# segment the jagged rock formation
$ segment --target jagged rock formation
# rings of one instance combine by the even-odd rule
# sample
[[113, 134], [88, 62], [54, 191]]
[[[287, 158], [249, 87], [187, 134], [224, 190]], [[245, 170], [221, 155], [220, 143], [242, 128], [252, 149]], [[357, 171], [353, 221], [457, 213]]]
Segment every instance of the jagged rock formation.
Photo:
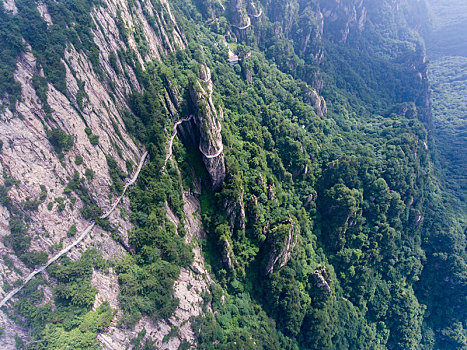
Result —
[[235, 232], [243, 232], [244, 234], [245, 228], [245, 212], [243, 196], [243, 190], [239, 198], [235, 201], [226, 201], [224, 204], [226, 214], [230, 221], [230, 225]]
[[325, 267], [321, 265], [318, 265], [317, 269], [315, 271], [312, 275], [313, 282], [312, 282], [314, 286], [317, 290], [317, 293], [320, 300], [324, 299], [332, 294], [332, 291], [330, 285], [330, 279], [327, 272]]
[[327, 107], [325, 99], [321, 96], [319, 96], [316, 90], [311, 88], [307, 86], [305, 89], [304, 94], [304, 98], [306, 103], [314, 108], [316, 114], [321, 117], [326, 116], [327, 112]]
[[223, 114], [222, 109], [217, 110], [212, 100], [212, 91], [213, 87], [209, 68], [202, 65], [201, 74], [201, 81], [192, 81], [189, 88], [190, 92], [191, 102], [195, 111], [195, 117], [193, 121], [196, 128], [197, 135], [192, 135], [193, 131], [189, 131], [192, 139], [197, 139], [198, 147], [203, 159], [204, 164], [209, 174], [213, 189], [216, 190], [220, 188], [225, 178], [225, 169], [220, 119], [222, 119]]
[[269, 275], [273, 273], [275, 269], [279, 269], [284, 266], [289, 262], [292, 252], [298, 240], [299, 228], [291, 217], [289, 220], [269, 230], [266, 242], [269, 252], [266, 259], [264, 268], [265, 275]]
[[231, 244], [228, 239], [224, 239], [221, 244], [222, 244], [222, 261], [225, 266], [231, 271], [234, 269], [235, 263], [235, 259]]

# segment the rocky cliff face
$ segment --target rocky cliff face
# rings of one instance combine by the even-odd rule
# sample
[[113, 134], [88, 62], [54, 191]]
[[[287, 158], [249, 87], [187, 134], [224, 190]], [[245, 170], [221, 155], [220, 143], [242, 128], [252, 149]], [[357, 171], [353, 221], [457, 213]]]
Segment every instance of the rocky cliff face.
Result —
[[327, 112], [327, 107], [325, 99], [321, 96], [319, 96], [316, 90], [307, 86], [304, 90], [303, 95], [306, 103], [314, 108], [316, 114], [321, 117], [326, 116]]
[[200, 81], [192, 81], [189, 88], [190, 92], [191, 102], [195, 111], [194, 123], [199, 134], [198, 141], [198, 148], [201, 153], [204, 164], [210, 176], [212, 186], [214, 190], [219, 189], [223, 182], [225, 177], [225, 168], [220, 119], [224, 116], [221, 108], [217, 109], [212, 100], [212, 87], [211, 74], [209, 68], [203, 65], [201, 71]]
[[348, 1], [340, 1], [337, 0], [333, 1], [321, 1], [321, 12], [324, 17], [324, 29], [327, 33], [327, 35], [332, 37], [335, 40], [339, 42], [346, 42], [351, 31], [357, 34], [364, 30], [367, 17], [367, 10], [364, 0], [360, 0], [356, 1], [352, 0]]
[[230, 16], [232, 23], [232, 25], [240, 27], [247, 25], [247, 16], [245, 8], [245, 5], [243, 0], [230, 0], [229, 5], [229, 10]]
[[327, 272], [325, 267], [321, 265], [320, 264], [312, 275], [312, 282], [313, 286], [316, 290], [316, 294], [321, 301], [332, 294], [332, 290], [330, 286], [330, 279]]
[[275, 271], [286, 265], [289, 262], [293, 249], [298, 241], [299, 229], [291, 217], [288, 221], [269, 230], [267, 237], [266, 246], [270, 249], [265, 262], [264, 271], [266, 275], [270, 275]]
[[[75, 192], [65, 195], [69, 181], [77, 174], [84, 182], [93, 201], [105, 212], [112, 205], [114, 194], [110, 191], [113, 181], [109, 173], [108, 156], [114, 158], [119, 168], [129, 175], [145, 148], [133, 139], [127, 131], [122, 115], [128, 107], [127, 96], [134, 91], [142, 91], [136, 72], [136, 63], [143, 68], [151, 59], [159, 59], [168, 53], [185, 47], [185, 39], [177, 24], [167, 1], [162, 0], [156, 9], [151, 1], [137, 2], [131, 7], [123, 0], [105, 0], [92, 9], [91, 17], [94, 22], [92, 38], [99, 50], [98, 65], [102, 72], [97, 75], [88, 56], [70, 43], [65, 51], [62, 62], [66, 70], [66, 93], [58, 91], [51, 83], [46, 83], [44, 96], [39, 95], [35, 80], [45, 74], [28, 44], [18, 59], [14, 76], [16, 81], [21, 84], [21, 100], [17, 102], [14, 111], [4, 107], [0, 111], [0, 139], [3, 144], [0, 156], [0, 169], [6, 178], [16, 180], [16, 185], [8, 187], [7, 197], [14, 207], [24, 208], [24, 203], [37, 201], [37, 209], [21, 210], [28, 223], [27, 234], [32, 240], [28, 252], [47, 252], [50, 258], [57, 250], [56, 246], [66, 246], [75, 240], [66, 233], [74, 224], [77, 232], [82, 232], [89, 223], [79, 212], [86, 204]], [[214, 185], [219, 186], [222, 182], [224, 167], [222, 154], [216, 157], [209, 157], [222, 149], [218, 116], [209, 94], [201, 88], [199, 98], [210, 106], [206, 114], [200, 114], [199, 122], [207, 128], [214, 126], [214, 133], [204, 132], [199, 149], [206, 153], [205, 162], [211, 171]], [[0, 206], [0, 295], [4, 296], [6, 287], [23, 279], [32, 270], [16, 256], [6, 237], [10, 235], [9, 221], [12, 216], [5, 206]], [[96, 227], [93, 233], [67, 255], [76, 260], [86, 248], [97, 247], [105, 258], [115, 258], [126, 253], [124, 247], [112, 239], [109, 233]], [[110, 301], [111, 306], [118, 309], [116, 275], [110, 271], [109, 277], [94, 275], [93, 284], [97, 289], [96, 307], [104, 300]], [[0, 339], [0, 348], [13, 349], [16, 335], [27, 339], [27, 331], [7, 318], [3, 308], [0, 312], [0, 327], [6, 331]], [[128, 240], [127, 233], [131, 227], [127, 217], [122, 217], [117, 210], [109, 218], [124, 243]], [[49, 130], [60, 130], [72, 140], [72, 146], [59, 152], [51, 143]], [[184, 270], [176, 287], [179, 298], [189, 284], [197, 285], [198, 274]], [[192, 309], [194, 300], [187, 300], [187, 305], [176, 320], [185, 320], [201, 311]], [[48, 25], [54, 24], [54, 16], [50, 14], [44, 2], [37, 6], [39, 13]], [[107, 349], [125, 348], [114, 345], [116, 337], [102, 334], [101, 341]], [[119, 53], [133, 52], [137, 62], [131, 66]], [[17, 13], [15, 2], [11, 0], [1, 4], [12, 14]], [[206, 289], [206, 284], [192, 289], [191, 293], [202, 293], [198, 289]], [[124, 199], [123, 208], [129, 212], [128, 200]], [[123, 339], [129, 339], [131, 332], [122, 334]], [[199, 250], [195, 264], [201, 264]], [[0, 178], [0, 185], [6, 186], [4, 178]], [[144, 37], [144, 50], [141, 45], [141, 37]], [[122, 39], [122, 27], [127, 36]]]
[[272, 22], [279, 26], [275, 28], [276, 33], [289, 38], [293, 38], [297, 53], [318, 57], [320, 52], [320, 42], [323, 34], [324, 18], [317, 1], [293, 0], [284, 1], [272, 0], [265, 0], [261, 2], [264, 8], [265, 13]]

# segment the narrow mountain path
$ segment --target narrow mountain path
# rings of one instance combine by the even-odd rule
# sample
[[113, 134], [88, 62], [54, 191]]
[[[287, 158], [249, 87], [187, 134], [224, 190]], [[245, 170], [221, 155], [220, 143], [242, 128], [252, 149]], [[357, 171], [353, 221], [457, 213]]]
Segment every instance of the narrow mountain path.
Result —
[[193, 115], [188, 116], [190, 117], [186, 117], [181, 119], [176, 122], [175, 123], [173, 127], [173, 133], [169, 141], [168, 147], [167, 149], [166, 156], [163, 168], [162, 167], [162, 171], [164, 171], [166, 167], [168, 161], [172, 155], [172, 148], [173, 142], [175, 138], [177, 135], [177, 128], [180, 124], [184, 122], [189, 121], [193, 118]]
[[218, 157], [223, 151], [223, 144], [221, 144], [221, 146], [219, 150], [214, 154], [211, 155], [204, 152], [201, 148], [201, 146], [199, 146], [199, 150], [203, 155], [205, 158], [210, 159]]
[[[175, 123], [173, 127], [173, 133], [170, 139], [168, 144], [166, 156], [164, 164], [162, 171], [165, 171], [166, 166], [168, 161], [172, 155], [172, 150], [173, 142], [178, 132], [177, 133], [177, 128], [180, 124], [184, 122], [189, 121], [195, 116], [191, 115], [187, 117], [181, 119], [176, 122]], [[209, 154], [205, 152], [201, 149], [201, 146], [199, 146], [199, 150], [200, 152], [205, 158], [210, 159], [218, 157], [223, 151], [223, 144], [221, 144], [221, 146], [219, 150], [214, 154]]]
[[100, 218], [104, 219], [108, 217], [115, 209], [120, 202], [128, 188], [129, 187], [135, 183], [144, 164], [148, 155], [148, 152], [145, 152], [142, 156], [139, 163], [138, 167], [133, 177], [128, 181], [124, 187], [122, 194], [120, 195], [114, 203], [109, 211], [101, 216]]
[[243, 30], [249, 28], [251, 25], [251, 20], [248, 16], [247, 19], [247, 24], [243, 26], [233, 25], [232, 26], [240, 30]]
[[[32, 279], [38, 274], [42, 272], [47, 269], [50, 265], [57, 261], [60, 257], [67, 253], [73, 248], [85, 239], [95, 226], [93, 221], [74, 242], [65, 248], [60, 251], [50, 259], [48, 261], [46, 264], [35, 270], [28, 275], [21, 285], [10, 291], [0, 302], [0, 308], [2, 307], [28, 283]], [[145, 152], [142, 156], [136, 171], [132, 178], [127, 182], [124, 188], [122, 193], [107, 212], [99, 218], [106, 219], [115, 209], [120, 202], [129, 186], [133, 185], [136, 181], [148, 155], [148, 152]]]
[[256, 14], [251, 15], [255, 18], [259, 18], [262, 14], [262, 9], [260, 9], [260, 12]]

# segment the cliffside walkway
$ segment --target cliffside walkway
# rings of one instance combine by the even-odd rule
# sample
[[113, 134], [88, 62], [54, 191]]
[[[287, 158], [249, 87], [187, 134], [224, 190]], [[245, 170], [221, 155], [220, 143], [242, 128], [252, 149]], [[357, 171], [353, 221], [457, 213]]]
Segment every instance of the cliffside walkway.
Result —
[[[177, 135], [177, 128], [180, 124], [184, 122], [189, 121], [195, 116], [191, 115], [187, 117], [181, 119], [174, 123], [173, 129], [173, 133], [170, 138], [168, 146], [165, 160], [164, 165], [161, 171], [165, 171], [166, 166], [168, 161], [172, 155], [172, 150], [173, 142], [175, 138]], [[209, 154], [205, 152], [201, 149], [201, 146], [199, 146], [199, 150], [204, 157], [208, 159], [212, 159], [218, 157], [223, 151], [223, 144], [221, 144], [221, 146], [219, 150], [214, 154]]]
[[[57, 261], [60, 257], [67, 253], [73, 248], [85, 239], [95, 226], [93, 221], [83, 232], [78, 238], [78, 239], [68, 246], [60, 251], [54, 256], [44, 265], [30, 273], [26, 278], [21, 285], [10, 291], [0, 302], [0, 308], [2, 307], [28, 283], [32, 279], [38, 274], [42, 272], [47, 269], [50, 265]], [[106, 219], [115, 209], [120, 202], [128, 188], [135, 183], [144, 164], [148, 155], [148, 152], [145, 152], [142, 156], [136, 171], [132, 178], [127, 183], [124, 188], [122, 193], [107, 212], [99, 218]]]
[[232, 24], [232, 26], [240, 30], [243, 30], [249, 28], [251, 25], [251, 20], [248, 16], [247, 18], [247, 24], [243, 26], [240, 26]]
[[204, 157], [208, 159], [212, 159], [218, 157], [223, 151], [223, 144], [221, 144], [221, 146], [219, 150], [214, 154], [211, 155], [204, 152], [201, 148], [201, 146], [200, 145], [199, 150], [203, 155]]
[[256, 14], [251, 15], [255, 18], [259, 18], [262, 14], [262, 9], [260, 9], [260, 12]]
[[173, 133], [169, 141], [169, 144], [167, 149], [166, 156], [163, 168], [162, 167], [162, 171], [164, 171], [166, 167], [168, 161], [172, 155], [172, 148], [173, 142], [175, 138], [177, 135], [177, 128], [180, 124], [184, 122], [189, 121], [193, 118], [193, 115], [191, 115], [187, 117], [181, 119], [176, 122], [175, 123], [173, 127]]

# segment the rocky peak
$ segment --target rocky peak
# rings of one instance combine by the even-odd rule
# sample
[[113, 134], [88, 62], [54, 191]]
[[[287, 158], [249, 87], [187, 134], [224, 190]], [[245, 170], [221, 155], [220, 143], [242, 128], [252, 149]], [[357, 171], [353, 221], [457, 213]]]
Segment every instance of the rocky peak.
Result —
[[212, 100], [212, 89], [211, 74], [209, 68], [203, 65], [201, 69], [200, 80], [191, 81], [189, 88], [191, 103], [195, 112], [194, 124], [198, 133], [198, 148], [202, 155], [204, 164], [209, 174], [212, 186], [216, 190], [220, 188], [225, 178], [225, 168], [220, 119], [222, 118], [223, 113], [221, 108], [217, 109]]

